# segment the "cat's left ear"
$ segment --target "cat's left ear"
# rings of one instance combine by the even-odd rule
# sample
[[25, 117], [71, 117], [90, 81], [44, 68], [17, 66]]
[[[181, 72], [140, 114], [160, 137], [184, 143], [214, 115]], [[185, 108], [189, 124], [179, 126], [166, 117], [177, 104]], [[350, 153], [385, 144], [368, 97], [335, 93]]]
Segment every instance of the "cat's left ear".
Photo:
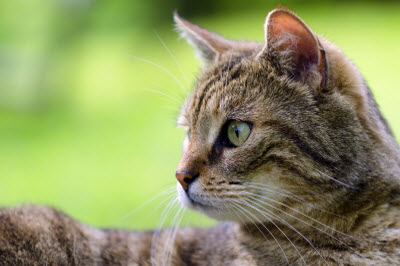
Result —
[[219, 55], [230, 49], [234, 46], [234, 42], [223, 37], [222, 36], [204, 29], [185, 20], [179, 16], [177, 12], [174, 12], [174, 19], [176, 26], [182, 37], [184, 37], [196, 50], [203, 64], [207, 66], [211, 64], [218, 59]]
[[289, 65], [290, 71], [295, 79], [306, 83], [310, 82], [315, 83], [316, 80], [319, 86], [324, 87], [327, 79], [327, 64], [325, 52], [317, 37], [301, 19], [293, 13], [285, 9], [275, 9], [268, 14], [265, 25], [265, 45], [262, 51], [260, 52], [259, 57], [269, 56], [275, 54], [281, 61], [283, 65]]

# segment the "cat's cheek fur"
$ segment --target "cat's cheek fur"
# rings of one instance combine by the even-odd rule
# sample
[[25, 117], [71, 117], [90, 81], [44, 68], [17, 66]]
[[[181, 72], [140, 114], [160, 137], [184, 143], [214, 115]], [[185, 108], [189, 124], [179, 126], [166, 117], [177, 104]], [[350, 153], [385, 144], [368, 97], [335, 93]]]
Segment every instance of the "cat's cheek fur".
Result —
[[186, 136], [183, 142], [182, 147], [183, 152], [185, 152], [187, 149], [189, 145], [189, 138], [190, 137]]

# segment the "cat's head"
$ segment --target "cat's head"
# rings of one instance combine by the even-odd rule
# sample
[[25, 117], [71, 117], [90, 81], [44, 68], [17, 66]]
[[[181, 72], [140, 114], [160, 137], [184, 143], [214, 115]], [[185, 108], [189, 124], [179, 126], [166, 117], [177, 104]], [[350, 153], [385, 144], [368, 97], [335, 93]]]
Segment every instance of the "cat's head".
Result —
[[383, 195], [390, 193], [380, 185], [375, 184], [371, 173], [382, 166], [373, 161], [371, 149], [378, 155], [383, 151], [375, 147], [394, 140], [359, 72], [337, 47], [313, 33], [300, 18], [291, 12], [283, 9], [276, 9], [267, 16], [265, 27], [265, 43], [242, 41], [233, 41], [194, 25], [175, 14], [175, 21], [181, 33], [196, 49], [204, 64], [204, 68], [192, 93], [185, 102], [178, 123], [187, 129], [187, 136], [184, 142], [184, 153], [176, 171], [180, 200], [185, 206], [199, 210], [216, 219], [243, 222], [261, 222], [278, 219], [284, 214], [288, 218], [296, 211], [312, 216], [346, 216], [355, 209], [364, 208], [367, 204], [365, 198], [372, 196], [373, 191], [365, 190], [371, 186], [377, 186], [377, 190]]

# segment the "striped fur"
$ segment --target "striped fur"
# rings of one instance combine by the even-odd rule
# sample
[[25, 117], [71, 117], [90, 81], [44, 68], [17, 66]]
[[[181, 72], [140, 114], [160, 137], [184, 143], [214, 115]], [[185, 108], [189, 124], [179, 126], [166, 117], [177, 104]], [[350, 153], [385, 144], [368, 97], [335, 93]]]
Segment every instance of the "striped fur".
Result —
[[[266, 43], [232, 41], [194, 25], [175, 14], [178, 29], [198, 51], [205, 65], [193, 91], [183, 106], [179, 124], [187, 129], [190, 136], [185, 140], [183, 157], [176, 170], [199, 173], [186, 191], [178, 184], [179, 197], [182, 204], [223, 222], [211, 229], [183, 228], [177, 231], [173, 244], [168, 233], [163, 230], [154, 242], [154, 232], [131, 232], [116, 230], [101, 230], [79, 223], [56, 210], [46, 207], [29, 206], [0, 210], [0, 264], [8, 265], [164, 265], [170, 260], [172, 265], [388, 265], [400, 264], [400, 154], [399, 147], [386, 121], [380, 112], [371, 92], [359, 71], [337, 46], [312, 32], [301, 19], [287, 10], [277, 9], [268, 15], [265, 27]], [[252, 130], [244, 145], [235, 148], [225, 143], [226, 125], [231, 119], [251, 123]], [[165, 245], [172, 245], [172, 256], [163, 256]]]

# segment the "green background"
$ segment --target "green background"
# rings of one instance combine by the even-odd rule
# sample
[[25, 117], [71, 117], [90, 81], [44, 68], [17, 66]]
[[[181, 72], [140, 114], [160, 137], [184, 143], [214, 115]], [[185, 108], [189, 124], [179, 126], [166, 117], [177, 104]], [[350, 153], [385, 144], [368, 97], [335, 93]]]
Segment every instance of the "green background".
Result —
[[[139, 206], [165, 189], [175, 186], [174, 172], [181, 155], [182, 129], [175, 129], [175, 119], [186, 91], [177, 84], [181, 83], [190, 91], [200, 67], [191, 47], [179, 39], [172, 22], [172, 11], [177, 9], [183, 17], [230, 38], [263, 40], [263, 24], [268, 11], [281, 4], [297, 12], [312, 29], [338, 44], [360, 68], [397, 136], [400, 132], [399, 112], [400, 90], [399, 80], [400, 62], [400, 4], [393, 2], [359, 2], [339, 1], [298, 1], [275, 2], [261, 1], [160, 1], [26, 0], [7, 1], [0, 0], [0, 200], [2, 207], [27, 203], [49, 204], [63, 210], [79, 220], [96, 226], [144, 229], [154, 228], [159, 224], [161, 212], [169, 201], [166, 193], [137, 211]], [[212, 225], [212, 221], [199, 214], [187, 212], [182, 225]], [[165, 226], [175, 214], [172, 209]], [[178, 82], [166, 72], [176, 76]]]

